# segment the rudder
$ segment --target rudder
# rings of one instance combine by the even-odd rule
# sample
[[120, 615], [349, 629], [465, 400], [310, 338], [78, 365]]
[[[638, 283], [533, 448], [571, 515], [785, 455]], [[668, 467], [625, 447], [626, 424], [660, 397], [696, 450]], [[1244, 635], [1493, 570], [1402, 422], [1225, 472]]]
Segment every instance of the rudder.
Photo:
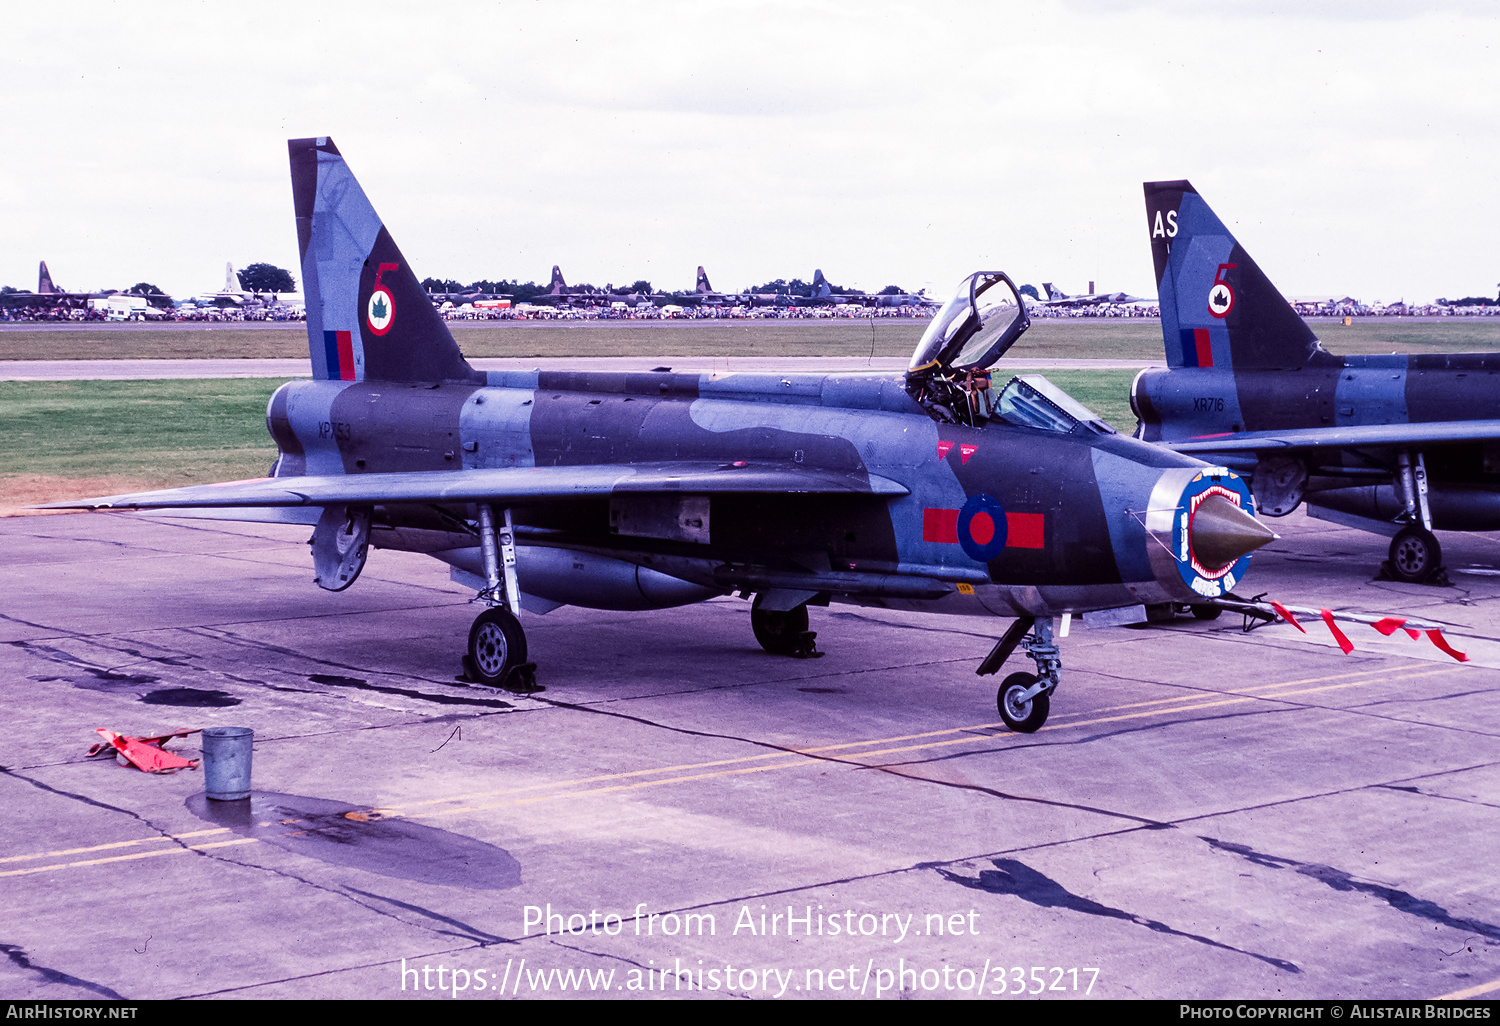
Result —
[[329, 137], [288, 140], [313, 378], [353, 381], [483, 381], [485, 377], [467, 364], [452, 336]]

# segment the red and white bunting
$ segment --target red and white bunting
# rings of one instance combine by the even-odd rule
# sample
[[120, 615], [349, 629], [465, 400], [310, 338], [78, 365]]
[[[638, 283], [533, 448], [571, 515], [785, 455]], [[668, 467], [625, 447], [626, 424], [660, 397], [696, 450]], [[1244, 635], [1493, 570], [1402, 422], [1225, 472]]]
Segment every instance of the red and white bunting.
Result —
[[1338, 621], [1368, 625], [1384, 636], [1389, 637], [1401, 630], [1414, 640], [1424, 636], [1438, 649], [1459, 662], [1469, 662], [1467, 654], [1454, 648], [1443, 635], [1441, 628], [1428, 626], [1411, 626], [1406, 618], [1388, 616], [1377, 619], [1358, 614], [1336, 613], [1326, 608], [1315, 610], [1299, 608], [1295, 610], [1274, 601], [1267, 601], [1278, 617], [1305, 634], [1308, 630], [1297, 620], [1296, 611], [1308, 615], [1315, 615], [1325, 623], [1337, 644], [1345, 654], [1352, 652], [1356, 646], [1338, 625]]

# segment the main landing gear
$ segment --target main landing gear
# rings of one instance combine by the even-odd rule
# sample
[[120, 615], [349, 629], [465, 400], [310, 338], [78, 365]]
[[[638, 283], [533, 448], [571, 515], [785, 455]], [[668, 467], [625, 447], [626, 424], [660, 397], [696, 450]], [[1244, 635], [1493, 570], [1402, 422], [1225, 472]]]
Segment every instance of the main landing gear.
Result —
[[1448, 583], [1442, 567], [1442, 556], [1439, 542], [1432, 533], [1432, 517], [1429, 501], [1427, 475], [1424, 456], [1419, 451], [1413, 460], [1409, 452], [1401, 451], [1398, 455], [1397, 484], [1405, 505], [1401, 518], [1407, 523], [1394, 537], [1389, 548], [1388, 560], [1384, 568], [1392, 579], [1408, 583], [1431, 583], [1444, 585]]
[[1442, 566], [1441, 548], [1437, 538], [1429, 531], [1418, 525], [1412, 524], [1401, 529], [1394, 537], [1390, 546], [1388, 563], [1392, 576], [1399, 580], [1410, 583], [1421, 583], [1431, 578]]
[[1040, 729], [1047, 719], [1050, 709], [1050, 695], [1059, 684], [1061, 665], [1060, 654], [1055, 642], [1051, 617], [1040, 619], [1027, 615], [1018, 618], [976, 670], [978, 675], [991, 675], [997, 672], [1017, 647], [1023, 647], [1036, 664], [1037, 673], [1017, 672], [1006, 677], [997, 692], [997, 706], [1001, 718], [1011, 730], [1023, 733], [1033, 733]]
[[751, 625], [755, 638], [764, 650], [773, 654], [807, 658], [820, 657], [823, 653], [817, 651], [815, 646], [816, 632], [808, 631], [809, 621], [807, 604], [803, 603], [786, 610], [766, 609], [767, 593], [761, 592], [754, 599], [751, 611]]
[[519, 611], [519, 588], [515, 569], [516, 563], [513, 525], [510, 510], [506, 508], [498, 525], [493, 507], [481, 503], [478, 507], [481, 549], [487, 585], [477, 598], [490, 606], [476, 618], [469, 633], [467, 650], [463, 660], [466, 678], [472, 682], [520, 693], [529, 693], [544, 690], [535, 681], [535, 664], [526, 661], [527, 649], [524, 631], [516, 615]]

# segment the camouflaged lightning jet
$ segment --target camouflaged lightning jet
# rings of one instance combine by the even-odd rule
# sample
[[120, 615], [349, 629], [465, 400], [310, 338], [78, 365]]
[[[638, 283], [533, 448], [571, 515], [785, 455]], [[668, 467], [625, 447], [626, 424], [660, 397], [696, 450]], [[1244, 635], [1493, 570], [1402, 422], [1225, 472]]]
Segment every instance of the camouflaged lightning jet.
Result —
[[1236, 474], [1119, 434], [1043, 378], [1023, 376], [992, 389], [988, 368], [1029, 326], [1015, 286], [1002, 272], [968, 277], [926, 331], [904, 379], [867, 375], [804, 375], [476, 371], [465, 359], [330, 139], [289, 142], [314, 379], [283, 384], [269, 403], [268, 426], [280, 452], [268, 479], [59, 503], [64, 508], [156, 509], [187, 515], [309, 523], [316, 584], [337, 592], [356, 582], [371, 547], [424, 552], [447, 564], [489, 607], [472, 623], [463, 660], [471, 681], [521, 690], [533, 685], [520, 613], [542, 614], [562, 604], [617, 610], [665, 609], [729, 594], [755, 595], [749, 622], [760, 645], [776, 654], [812, 653], [807, 606], [835, 601], [1016, 620], [978, 670], [992, 674], [1022, 645], [1039, 672], [1006, 676], [996, 700], [1002, 717], [1015, 730], [1034, 731], [1045, 721], [1061, 665], [1052, 624], [1056, 615], [1160, 603], [1203, 603], [1227, 592], [1244, 575], [1250, 551], [1275, 537], [1249, 513], [1250, 492]]
[[1145, 198], [1168, 367], [1143, 370], [1132, 385], [1131, 402], [1139, 422], [1137, 437], [1236, 468], [1248, 478], [1262, 515], [1284, 517], [1305, 500], [1311, 515], [1392, 537], [1387, 568], [1392, 577], [1406, 581], [1441, 580], [1441, 549], [1433, 529], [1483, 531], [1500, 529], [1500, 354], [1339, 356], [1329, 353], [1188, 181], [1145, 183]]

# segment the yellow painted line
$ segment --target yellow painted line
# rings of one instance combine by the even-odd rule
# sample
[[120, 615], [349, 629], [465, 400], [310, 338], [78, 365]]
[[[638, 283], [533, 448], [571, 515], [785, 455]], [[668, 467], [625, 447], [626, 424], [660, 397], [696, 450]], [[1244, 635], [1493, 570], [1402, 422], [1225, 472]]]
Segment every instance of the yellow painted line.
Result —
[[[773, 766], [682, 776], [640, 785], [651, 786], [666, 782], [681, 782], [810, 764], [828, 753], [845, 752], [844, 759], [860, 759], [1001, 738], [1013, 738], [1010, 734], [974, 736], [973, 731], [1002, 727], [1003, 721], [878, 739], [821, 746], [709, 762], [662, 767], [562, 781], [539, 783], [372, 809], [383, 816], [428, 818], [568, 797], [636, 789], [632, 786], [577, 789], [533, 798], [471, 804], [442, 810], [416, 811], [424, 807], [451, 802], [474, 802], [480, 799], [521, 794], [539, 789], [575, 788], [579, 785], [755, 762], [765, 762], [800, 755], [806, 760], [781, 763]], [[1276, 699], [1296, 695], [1457, 671], [1458, 667], [1447, 667], [1398, 676], [1370, 677], [1371, 670], [1351, 671], [1333, 675], [1252, 686], [1250, 692], [1277, 692], [1263, 695], [1229, 692], [1220, 700], [1205, 702], [1218, 694], [1199, 692], [1193, 694], [1109, 707], [1102, 712], [1171, 704], [1200, 703], [1173, 709], [1156, 709], [1126, 715], [1058, 723], [1046, 730], [1119, 721], [1164, 713], [1188, 712], [1230, 704]], [[958, 733], [967, 735], [945, 741], [858, 752], [848, 750], [909, 740], [923, 740]], [[1298, 685], [1343, 679], [1353, 676], [1367, 679], [1297, 691], [1275, 691]]]
[[[467, 802], [552, 787], [567, 787], [660, 774], [779, 759], [791, 755], [819, 755], [851, 749], [1004, 727], [1003, 721], [993, 722], [891, 737], [787, 750], [713, 761], [637, 770], [562, 781], [544, 782], [379, 807], [369, 810], [383, 816], [429, 815], [411, 810], [451, 802]], [[1360, 670], [1322, 677], [1252, 686], [1240, 692], [1227, 692], [1232, 695], [1366, 675], [1372, 671]], [[1218, 693], [1196, 693], [1108, 707], [1103, 712], [1168, 704], [1198, 702]], [[958, 743], [977, 739], [964, 737]], [[857, 756], [882, 753], [852, 753]]]
[[[415, 818], [431, 818], [571, 798], [642, 789], [657, 786], [812, 765], [825, 760], [810, 758], [808, 754], [847, 746], [828, 746], [828, 749], [807, 749], [781, 754], [803, 756], [796, 760], [774, 764], [696, 774], [604, 787], [566, 791], [448, 809], [404, 814]], [[1280, 700], [1287, 697], [1454, 672], [1459, 667], [1444, 667], [1393, 677], [1381, 677], [1258, 696], [1240, 695], [1185, 708], [1143, 711], [1058, 725], [1043, 730], [1058, 729], [1146, 717], [1165, 712], [1188, 712], [1234, 704]], [[971, 736], [855, 753], [843, 757], [851, 760], [906, 753], [981, 741], [1016, 740], [1024, 735], [1005, 734], [989, 736]], [[912, 737], [928, 737], [953, 731], [941, 731]], [[724, 765], [731, 761], [703, 765]], [[1274, 686], [1286, 687], [1290, 682]]]
[[1434, 1000], [1462, 1000], [1474, 997], [1500, 989], [1500, 979], [1440, 996]]
[[0, 877], [20, 876], [65, 869], [144, 859], [258, 842], [259, 838], [250, 837], [186, 847], [177, 847], [147, 852], [141, 852], [104, 858], [63, 863], [0, 872]]
[[369, 810], [384, 815], [398, 816], [412, 814], [404, 811], [447, 802], [469, 801], [551, 787], [564, 787], [679, 771], [709, 768], [749, 762], [766, 761], [797, 755], [815, 755], [827, 752], [907, 740], [915, 740], [949, 734], [1002, 727], [1004, 722], [998, 722], [945, 729], [909, 735], [836, 744], [800, 749], [791, 749], [735, 758], [622, 772], [564, 781], [543, 782], [509, 788], [470, 793], [375, 808]]
[[421, 818], [433, 818], [449, 815], [482, 811], [518, 805], [539, 803], [559, 799], [626, 791], [713, 778], [764, 772], [772, 770], [807, 766], [814, 763], [806, 759], [799, 759], [792, 762], [697, 774], [566, 792], [526, 797], [462, 808], [415, 814]]
[[[623, 772], [565, 781], [544, 782], [370, 810], [390, 818], [433, 818], [536, 803], [807, 766], [826, 761], [829, 753], [844, 752], [839, 758], [857, 765], [872, 766], [860, 760], [971, 743], [1018, 740], [1026, 735], [972, 733], [1003, 726], [1003, 721], [876, 739], [757, 754], [744, 757]], [[1454, 665], [1398, 675], [1371, 676], [1368, 670], [1252, 686], [1243, 690], [1221, 693], [1203, 692], [1106, 707], [1098, 712], [1122, 712], [1118, 715], [1056, 722], [1042, 729], [1050, 731], [1255, 702], [1279, 701], [1290, 697], [1459, 672], [1463, 668]], [[126, 861], [256, 842], [254, 837], [0, 872], [1, 877]], [[227, 832], [229, 828], [215, 828], [164, 837], [149, 838], [0, 859], [4, 863], [91, 852]], [[547, 788], [550, 793], [430, 811], [409, 811], [431, 805], [518, 794]], [[619, 781], [689, 770], [711, 771], [590, 788], [577, 785]], [[850, 750], [905, 741], [924, 742], [862, 751]], [[734, 769], [719, 769], [746, 763], [763, 763]], [[928, 740], [954, 734], [965, 735], [938, 741]], [[1318, 687], [1297, 687], [1306, 684], [1322, 684]], [[1486, 989], [1500, 988], [1498, 981]], [[1366, 678], [1347, 682], [1348, 677]]]
[[1165, 698], [1149, 700], [1107, 707], [1097, 711], [1108, 712], [1174, 703], [1184, 703], [1198, 701], [1218, 695], [1241, 695], [1279, 688], [1344, 679], [1348, 677], [1367, 676], [1374, 672], [1369, 669], [1355, 671], [1315, 678], [1267, 684], [1254, 685], [1241, 689], [1224, 692], [1217, 692], [1209, 690]]
[[158, 842], [166, 842], [216, 834], [227, 832], [229, 828], [215, 828], [172, 835], [161, 835], [154, 837], [108, 843], [99, 845], [0, 858], [0, 864], [73, 855]]
[[1403, 680], [1418, 677], [1457, 672], [1458, 667], [1444, 668], [1404, 675], [1352, 682], [1256, 696], [1240, 696], [1183, 708], [1140, 712], [1061, 724], [1054, 727], [1044, 727], [1042, 731], [1120, 721], [1156, 715], [1160, 712], [1176, 713], [1189, 712], [1249, 702], [1275, 701], [1294, 696]]

